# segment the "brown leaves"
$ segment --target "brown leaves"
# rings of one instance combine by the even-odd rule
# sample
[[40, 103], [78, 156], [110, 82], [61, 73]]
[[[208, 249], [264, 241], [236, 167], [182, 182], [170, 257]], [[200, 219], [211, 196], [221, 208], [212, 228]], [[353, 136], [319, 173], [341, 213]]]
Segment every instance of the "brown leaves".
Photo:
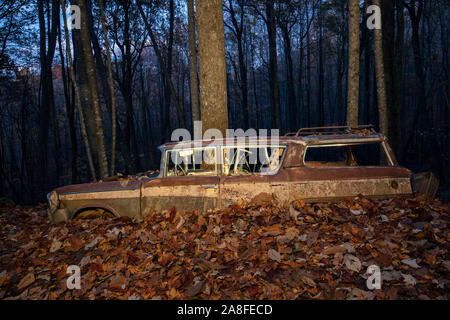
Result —
[[275, 261], [280, 262], [282, 258], [280, 254], [280, 253], [273, 249], [269, 249], [268, 252], [268, 256], [270, 259]]
[[22, 279], [19, 283], [17, 287], [19, 291], [23, 291], [22, 290], [30, 285], [35, 282], [35, 277], [33, 273], [29, 273], [23, 278]]
[[69, 251], [73, 251], [76, 252], [80, 250], [84, 245], [84, 241], [76, 237], [72, 237], [71, 240], [71, 248], [70, 246]]
[[307, 234], [307, 246], [310, 247], [317, 241], [319, 234], [320, 233], [316, 231], [312, 231]]
[[337, 253], [343, 253], [347, 252], [347, 249], [344, 247], [340, 245], [339, 246], [335, 246], [327, 248], [322, 252], [322, 254], [327, 255], [333, 255]]
[[[138, 224], [129, 219], [72, 221], [63, 225], [54, 226], [47, 223], [46, 207], [28, 208], [0, 208], [0, 241], [4, 249], [0, 254], [0, 297], [8, 299], [28, 298], [33, 299], [193, 299], [403, 299], [415, 298], [448, 299], [448, 292], [450, 263], [448, 259], [448, 206], [434, 200], [408, 199], [373, 200], [360, 197], [330, 204], [307, 204], [300, 200], [294, 202], [288, 210], [277, 206], [272, 196], [262, 194], [249, 203], [242, 201], [221, 211], [217, 210], [204, 215], [195, 211], [183, 213], [173, 208], [160, 213], [154, 212]], [[379, 265], [382, 276], [382, 290], [370, 291], [365, 286], [367, 268], [372, 265]], [[82, 288], [74, 291], [66, 289], [67, 267], [73, 263], [81, 268]]]
[[109, 288], [112, 290], [120, 291], [126, 289], [129, 281], [129, 279], [123, 276], [116, 276], [110, 279]]

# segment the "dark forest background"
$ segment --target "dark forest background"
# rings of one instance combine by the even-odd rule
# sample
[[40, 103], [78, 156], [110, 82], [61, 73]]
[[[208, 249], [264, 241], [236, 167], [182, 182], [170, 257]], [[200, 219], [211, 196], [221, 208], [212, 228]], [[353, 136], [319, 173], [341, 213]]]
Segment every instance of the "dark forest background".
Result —
[[[47, 192], [57, 186], [100, 179], [117, 173], [132, 174], [158, 168], [160, 155], [157, 146], [170, 140], [171, 131], [182, 126], [192, 130], [193, 119], [198, 119], [198, 84], [192, 81], [197, 77], [197, 67], [190, 56], [195, 39], [189, 36], [188, 5], [192, 0], [116, 1], [73, 0], [69, 3], [81, 6], [82, 27], [68, 34], [71, 50], [67, 46], [60, 0], [17, 1], [0, 1], [0, 196], [25, 204], [41, 201]], [[225, 43], [228, 128], [279, 128], [282, 134], [304, 127], [328, 125], [346, 125], [347, 119], [349, 48], [349, 0], [223, 0]], [[450, 163], [449, 138], [449, 62], [448, 58], [449, 16], [448, 3], [444, 0], [381, 0], [383, 27], [382, 40], [389, 138], [401, 164], [416, 172], [431, 170], [438, 176], [444, 189], [449, 182]], [[366, 9], [373, 1], [360, 1], [359, 101], [358, 106], [359, 124], [373, 124], [379, 129], [379, 118], [374, 40], [374, 31], [366, 28]], [[91, 161], [96, 171], [94, 176], [87, 157], [86, 138], [90, 141]], [[111, 97], [108, 56], [110, 56], [114, 93]], [[86, 137], [80, 124], [80, 106], [86, 127]], [[73, 84], [70, 66], [71, 58], [77, 81]], [[105, 20], [102, 26], [102, 10]]]

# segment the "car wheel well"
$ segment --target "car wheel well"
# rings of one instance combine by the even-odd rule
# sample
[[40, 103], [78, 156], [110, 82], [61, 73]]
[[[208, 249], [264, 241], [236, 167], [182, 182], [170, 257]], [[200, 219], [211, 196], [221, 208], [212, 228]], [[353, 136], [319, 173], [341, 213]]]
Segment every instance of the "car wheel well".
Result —
[[97, 217], [114, 218], [118, 216], [113, 212], [113, 211], [106, 208], [93, 206], [92, 207], [88, 207], [82, 208], [76, 211], [72, 217], [72, 219], [81, 219]]

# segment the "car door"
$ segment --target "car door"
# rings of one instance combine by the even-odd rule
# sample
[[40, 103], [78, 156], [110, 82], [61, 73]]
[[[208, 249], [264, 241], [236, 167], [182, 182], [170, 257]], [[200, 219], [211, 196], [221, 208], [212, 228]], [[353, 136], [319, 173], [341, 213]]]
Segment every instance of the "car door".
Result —
[[[289, 195], [288, 185], [284, 171], [280, 169], [286, 147], [284, 146], [273, 148], [280, 152], [278, 157], [266, 157], [269, 162], [266, 166], [266, 170], [264, 170], [264, 161], [261, 161], [261, 155], [267, 151], [262, 149], [268, 146], [258, 146], [244, 146], [232, 147], [236, 150], [233, 156], [227, 157], [227, 151], [230, 147], [223, 147], [221, 154], [223, 160], [222, 171], [222, 175], [220, 181], [220, 207], [223, 208], [240, 200], [250, 201], [260, 194], [265, 194], [281, 204], [287, 202]], [[240, 155], [257, 152], [258, 156], [249, 161], [239, 161]], [[270, 158], [274, 161], [270, 167]]]
[[[153, 211], [157, 212], [175, 207], [179, 211], [189, 211], [196, 210], [203, 212], [218, 207], [219, 189], [219, 180], [215, 147], [210, 148], [205, 148], [195, 149], [194, 152], [204, 152], [205, 150], [214, 152], [214, 164], [208, 164], [215, 167], [213, 170], [208, 171], [197, 164], [187, 166], [186, 172], [181, 172], [185, 170], [179, 167], [171, 168], [170, 164], [171, 158], [171, 150], [167, 150], [164, 154], [164, 158], [160, 177], [145, 182], [142, 186], [142, 212], [144, 216]], [[198, 170], [193, 169], [198, 166]], [[172, 174], [176, 172], [179, 174]]]

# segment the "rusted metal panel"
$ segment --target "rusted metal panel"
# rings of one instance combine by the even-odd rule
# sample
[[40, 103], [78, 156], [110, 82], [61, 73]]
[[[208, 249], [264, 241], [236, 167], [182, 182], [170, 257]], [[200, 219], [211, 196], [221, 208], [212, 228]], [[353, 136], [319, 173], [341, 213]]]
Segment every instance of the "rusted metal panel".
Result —
[[356, 196], [360, 194], [370, 197], [387, 197], [396, 195], [403, 196], [411, 194], [409, 179], [403, 178], [398, 179], [388, 178], [376, 178], [372, 179], [325, 180], [311, 181], [299, 181], [290, 183], [291, 188], [292, 198], [297, 199], [302, 199], [308, 201], [314, 201], [328, 199], [337, 199]]
[[178, 210], [183, 211], [188, 211], [197, 210], [205, 212], [209, 209], [213, 209], [218, 207], [219, 193], [219, 176], [182, 176], [176, 177], [158, 178], [144, 183], [142, 187], [142, 212], [144, 217], [153, 210], [162, 210], [174, 207]]
[[264, 193], [270, 194], [279, 205], [286, 206], [289, 202], [290, 195], [289, 190], [289, 186], [286, 173], [280, 169], [277, 174], [271, 175], [251, 175], [229, 176], [221, 178], [220, 190], [221, 206], [222, 208], [241, 199], [249, 201], [259, 194]]
[[66, 186], [55, 189], [55, 191], [61, 194], [80, 192], [90, 192], [110, 190], [138, 189], [139, 189], [141, 182], [140, 180], [123, 179], [125, 180], [106, 182], [91, 183], [71, 185]]
[[288, 146], [285, 157], [284, 162], [281, 167], [298, 167], [303, 166], [303, 156], [305, 149], [305, 144], [296, 143], [292, 143]]
[[296, 168], [284, 168], [287, 172], [289, 181], [313, 181], [347, 179], [354, 179], [397, 178], [404, 178], [409, 179], [411, 175], [411, 171], [405, 168], [397, 167], [350, 167], [332, 168], [325, 167], [319, 168], [300, 167]]

